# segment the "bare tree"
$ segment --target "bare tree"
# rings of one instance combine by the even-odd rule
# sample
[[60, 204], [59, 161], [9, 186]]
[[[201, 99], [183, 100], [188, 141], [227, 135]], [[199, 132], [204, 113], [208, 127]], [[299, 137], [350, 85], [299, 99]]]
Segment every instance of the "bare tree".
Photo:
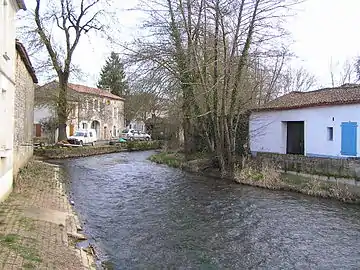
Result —
[[284, 82], [283, 89], [283, 94], [288, 93], [294, 91], [306, 92], [317, 86], [317, 80], [315, 76], [302, 67], [301, 67], [297, 69], [288, 68], [284, 74], [283, 81]]
[[[299, 1], [285, 0], [213, 0], [209, 1], [203, 0], [154, 0], [145, 2], [146, 10], [150, 12], [151, 20], [147, 24], [152, 34], [152, 38], [135, 42], [136, 48], [129, 50], [138, 63], [150, 63], [151, 68], [158, 68], [163, 71], [166, 79], [175, 80], [180, 95], [185, 144], [185, 153], [188, 157], [196, 146], [196, 137], [201, 136], [206, 143], [208, 149], [217, 159], [224, 176], [233, 174], [237, 145], [245, 143], [237, 140], [238, 131], [243, 129], [242, 124], [245, 113], [256, 101], [258, 87], [258, 83], [253, 74], [253, 64], [257, 58], [267, 58], [274, 50], [278, 51], [273, 41], [279, 42], [287, 33], [279, 25], [284, 18], [283, 13]], [[282, 59], [280, 57], [274, 75], [269, 82], [274, 81], [270, 88], [274, 88], [275, 83], [278, 79]]]
[[69, 109], [68, 110], [67, 87], [71, 72], [77, 68], [72, 62], [74, 53], [82, 37], [92, 31], [103, 32], [107, 28], [104, 23], [106, 14], [105, 8], [109, 2], [105, 0], [99, 0], [89, 1], [81, 0], [77, 1], [73, 0], [45, 1], [36, 0], [36, 4], [35, 8], [28, 16], [27, 24], [22, 27], [21, 31], [27, 40], [30, 48], [40, 53], [45, 51], [47, 56], [45, 59], [39, 58], [42, 62], [41, 67], [45, 70], [53, 69], [56, 73], [57, 78], [59, 82], [59, 91], [56, 100], [57, 121], [59, 125], [59, 140], [63, 140], [67, 138], [66, 131], [66, 124], [68, 119]]
[[331, 57], [330, 64], [330, 71], [331, 83], [332, 87], [335, 87], [343, 85], [348, 83], [349, 84], [354, 83], [357, 81], [356, 74], [356, 69], [357, 67], [353, 60], [349, 59], [348, 59], [344, 62], [342, 66], [340, 66], [340, 62], [338, 61], [334, 64], [332, 59]]

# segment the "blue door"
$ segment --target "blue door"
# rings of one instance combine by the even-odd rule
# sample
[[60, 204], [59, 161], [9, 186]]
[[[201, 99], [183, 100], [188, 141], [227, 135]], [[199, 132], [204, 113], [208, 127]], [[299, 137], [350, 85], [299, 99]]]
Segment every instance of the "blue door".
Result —
[[342, 155], [351, 156], [356, 156], [357, 154], [357, 123], [355, 122], [343, 122], [341, 125], [341, 153]]

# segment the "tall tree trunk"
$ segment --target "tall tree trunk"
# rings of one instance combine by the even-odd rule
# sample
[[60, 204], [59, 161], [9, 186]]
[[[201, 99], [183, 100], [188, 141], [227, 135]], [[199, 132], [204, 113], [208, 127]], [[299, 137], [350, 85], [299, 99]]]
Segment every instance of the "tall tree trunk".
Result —
[[[194, 134], [192, 120], [191, 121], [192, 116], [191, 103], [189, 100], [188, 91], [188, 89], [183, 89], [183, 97], [184, 95], [183, 102], [183, 120], [184, 140], [184, 148], [185, 158], [188, 159], [195, 149], [194, 142]], [[184, 88], [188, 87], [192, 87], [184, 85]]]
[[67, 140], [66, 127], [67, 127], [68, 113], [67, 106], [68, 108], [67, 99], [67, 80], [66, 76], [59, 76], [59, 87], [58, 104], [57, 108], [58, 124], [58, 132], [59, 130], [58, 137], [58, 141]]

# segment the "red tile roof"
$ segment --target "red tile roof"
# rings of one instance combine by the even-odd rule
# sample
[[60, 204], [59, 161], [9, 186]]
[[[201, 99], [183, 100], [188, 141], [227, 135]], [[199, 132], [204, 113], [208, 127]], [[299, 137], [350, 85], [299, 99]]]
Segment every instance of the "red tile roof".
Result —
[[100, 96], [105, 97], [112, 99], [120, 100], [124, 100], [124, 98], [120, 97], [109, 92], [105, 90], [100, 89], [76, 84], [68, 83], [68, 88], [72, 89], [74, 91], [81, 93], [87, 94]]
[[360, 85], [352, 84], [346, 84], [339, 87], [331, 88], [326, 88], [313, 91], [305, 92], [291, 92], [280, 97], [255, 109], [255, 111], [262, 111], [283, 110], [296, 109], [309, 107], [324, 106], [338, 105], [351, 104], [360, 104]]

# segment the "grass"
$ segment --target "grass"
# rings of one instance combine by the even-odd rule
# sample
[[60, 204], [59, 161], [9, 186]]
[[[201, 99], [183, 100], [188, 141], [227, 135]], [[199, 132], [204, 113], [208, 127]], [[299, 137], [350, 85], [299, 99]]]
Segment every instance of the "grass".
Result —
[[[6, 235], [0, 235], [0, 244], [5, 246], [12, 251], [20, 256], [24, 259], [31, 262], [42, 262], [42, 260], [35, 249], [33, 247], [29, 247], [21, 244], [22, 240], [21, 236], [20, 236], [16, 234], [8, 234]], [[31, 240], [34, 241], [34, 239]]]
[[27, 231], [31, 231], [35, 230], [35, 228], [34, 221], [32, 219], [25, 217], [21, 217], [20, 219], [20, 223], [22, 227], [24, 227]]
[[240, 183], [276, 190], [282, 190], [293, 191], [316, 197], [333, 198], [346, 202], [360, 202], [360, 196], [355, 191], [351, 192], [348, 186], [340, 184], [327, 182], [320, 180], [315, 177], [304, 177], [304, 176], [278, 172], [275, 167], [270, 164], [266, 164], [259, 168], [254, 167], [249, 164], [241, 170], [237, 171], [236, 176], [236, 181]]
[[180, 168], [184, 162], [184, 158], [183, 154], [177, 153], [166, 152], [163, 152], [150, 156], [149, 160], [156, 163], [161, 164], [165, 164], [171, 167]]

